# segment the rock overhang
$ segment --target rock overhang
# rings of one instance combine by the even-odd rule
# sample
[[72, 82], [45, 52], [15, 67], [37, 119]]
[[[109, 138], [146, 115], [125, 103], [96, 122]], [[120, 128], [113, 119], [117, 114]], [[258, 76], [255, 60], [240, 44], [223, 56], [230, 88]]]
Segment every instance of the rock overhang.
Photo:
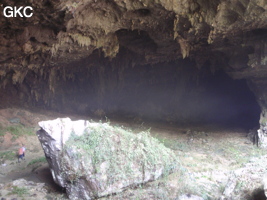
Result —
[[[6, 6], [32, 6], [34, 13], [31, 18], [8, 18], [1, 16], [0, 44], [0, 82], [3, 100], [8, 96], [19, 96], [20, 105], [24, 104], [36, 106], [43, 106], [61, 111], [65, 109], [74, 110], [78, 113], [93, 113], [104, 108], [105, 98], [119, 102], [124, 100], [114, 98], [123, 86], [125, 78], [131, 78], [129, 68], [136, 68], [135, 73], [148, 79], [147, 74], [151, 74], [151, 83], [156, 85], [158, 81], [165, 83], [168, 76], [175, 74], [184, 73], [185, 79], [197, 82], [199, 77], [203, 76], [202, 69], [209, 68], [212, 73], [222, 69], [234, 79], [246, 79], [251, 89], [255, 94], [258, 102], [263, 110], [267, 107], [265, 93], [266, 78], [267, 74], [266, 65], [267, 5], [265, 1], [243, 0], [232, 1], [212, 0], [204, 1], [200, 0], [176, 1], [159, 0], [155, 1], [143, 0], [139, 1], [119, 0], [106, 1], [80, 0], [57, 1], [53, 0], [37, 1], [23, 0], [17, 3], [7, 0], [3, 0], [1, 10]], [[161, 79], [154, 75], [161, 72], [154, 70], [161, 66], [163, 71], [169, 69], [166, 65], [174, 65], [177, 71], [163, 72], [167, 78]], [[111, 106], [110, 110], [116, 110], [116, 106]]]
[[226, 59], [231, 59], [233, 52], [228, 52], [233, 50], [235, 54], [252, 54], [246, 48], [258, 49], [258, 45], [266, 42], [265, 37], [261, 36], [257, 39], [260, 34], [254, 32], [259, 30], [266, 35], [267, 21], [266, 5], [265, 1], [242, 0], [236, 1], [202, 1], [198, 0], [178, 1], [167, 1], [163, 0], [155, 1], [130, 1], [126, 0], [120, 1], [95, 1], [87, 0], [77, 1], [73, 0], [63, 1], [48, 0], [40, 2], [23, 0], [16, 4], [12, 1], [4, 0], [1, 7], [9, 6], [30, 5], [34, 8], [34, 15], [29, 18], [6, 18], [1, 15], [1, 47], [0, 51], [2, 55], [0, 69], [5, 71], [7, 67], [17, 70], [40, 68], [59, 65], [63, 66], [67, 63], [75, 62], [89, 56], [97, 49], [103, 52], [106, 57], [115, 58], [122, 47], [133, 52], [141, 57], [140, 63], [154, 64], [155, 63], [171, 61], [188, 57], [195, 59], [199, 66], [208, 61], [220, 60], [222, 56]]

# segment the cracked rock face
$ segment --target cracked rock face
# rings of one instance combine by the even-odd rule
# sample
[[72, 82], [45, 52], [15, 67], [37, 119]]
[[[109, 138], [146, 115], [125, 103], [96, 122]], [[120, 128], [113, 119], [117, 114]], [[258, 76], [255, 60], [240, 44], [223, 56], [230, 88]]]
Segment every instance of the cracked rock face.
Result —
[[85, 199], [87, 200], [105, 196], [123, 191], [126, 187], [134, 186], [155, 180], [161, 176], [169, 174], [176, 168], [177, 162], [175, 155], [172, 151], [144, 132], [136, 135], [127, 131], [117, 127], [113, 127], [106, 123], [93, 123], [84, 120], [72, 121], [68, 118], [64, 118], [48, 121], [43, 121], [38, 123], [41, 128], [37, 133], [39, 139], [43, 148], [53, 176], [54, 181], [62, 187], [65, 188], [70, 199]]

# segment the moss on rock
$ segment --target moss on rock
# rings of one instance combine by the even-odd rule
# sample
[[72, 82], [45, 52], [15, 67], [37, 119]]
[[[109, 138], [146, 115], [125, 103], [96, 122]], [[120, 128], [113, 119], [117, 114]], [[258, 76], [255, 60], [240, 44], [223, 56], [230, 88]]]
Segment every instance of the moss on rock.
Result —
[[173, 151], [167, 148], [156, 139], [151, 137], [148, 131], [142, 132], [135, 134], [130, 130], [120, 127], [112, 126], [108, 123], [92, 123], [84, 120], [72, 121], [68, 119], [59, 119], [51, 121], [41, 122], [38, 124], [43, 128], [37, 133], [42, 144], [55, 181], [63, 187], [65, 187], [69, 198], [74, 199], [89, 199], [96, 198], [120, 192], [129, 187], [134, 186], [155, 180], [160, 177], [171, 173], [177, 166], [178, 162]]

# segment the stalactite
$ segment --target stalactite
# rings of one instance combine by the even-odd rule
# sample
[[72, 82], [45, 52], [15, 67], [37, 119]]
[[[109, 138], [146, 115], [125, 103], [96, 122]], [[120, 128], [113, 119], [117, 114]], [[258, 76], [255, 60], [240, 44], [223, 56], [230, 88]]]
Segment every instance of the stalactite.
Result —
[[174, 35], [173, 33], [174, 37], [174, 41], [179, 35], [177, 32], [177, 27], [179, 20], [179, 16], [177, 15], [176, 14], [173, 25], [173, 29]]
[[190, 52], [190, 48], [191, 48], [188, 42], [182, 38], [178, 38], [178, 42], [180, 45], [182, 55], [183, 59], [189, 56]]
[[102, 47], [104, 48], [102, 48], [105, 55], [105, 57], [109, 57], [112, 58], [116, 57], [117, 53], [118, 55], [119, 49], [119, 44], [118, 39], [116, 35], [113, 35], [109, 37], [109, 42], [107, 41], [105, 45]]
[[6, 71], [4, 70], [0, 70], [0, 77], [1, 79], [6, 76]]
[[20, 85], [23, 81], [28, 72], [28, 70], [23, 70], [25, 71], [19, 70], [21, 71], [15, 71], [12, 77], [12, 83], [14, 84], [19, 83]]
[[[79, 46], [83, 47], [87, 47], [91, 45], [92, 43], [92, 41], [90, 37], [81, 35], [82, 34], [75, 33], [73, 34], [69, 34], [69, 35]], [[68, 43], [68, 40], [67, 41]]]
[[52, 68], [50, 71], [49, 78], [49, 89], [54, 93], [55, 93], [55, 89], [56, 79], [57, 72], [56, 68]]

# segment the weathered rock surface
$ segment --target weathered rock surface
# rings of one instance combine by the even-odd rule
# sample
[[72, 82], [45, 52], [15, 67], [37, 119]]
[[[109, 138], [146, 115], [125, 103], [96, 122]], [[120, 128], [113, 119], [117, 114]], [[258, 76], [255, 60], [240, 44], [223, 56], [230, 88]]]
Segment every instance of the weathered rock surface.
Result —
[[43, 148], [55, 182], [66, 189], [70, 199], [92, 199], [120, 192], [130, 186], [135, 186], [139, 184], [154, 180], [165, 174], [172, 172], [177, 163], [174, 153], [156, 140], [152, 138], [144, 132], [142, 132], [136, 135], [129, 132], [118, 127], [113, 127], [106, 123], [93, 123], [84, 120], [72, 121], [68, 118], [59, 119], [39, 122], [40, 129], [37, 134]]
[[263, 178], [263, 184], [264, 188], [262, 189], [264, 189], [264, 193], [267, 198], [267, 174], [265, 174]]
[[[243, 67], [235, 61], [240, 61], [240, 55], [247, 51], [250, 45], [258, 49], [260, 44], [252, 44], [255, 37], [251, 35], [251, 31], [263, 29], [267, 27], [266, 0], [241, 0], [233, 1], [211, 0], [204, 1], [196, 0], [180, 0], [174, 1], [162, 0], [154, 1], [142, 0], [138, 1], [120, 0], [107, 1], [101, 0], [96, 1], [90, 0], [78, 0], [57, 1], [53, 0], [37, 1], [22, 0], [17, 4], [9, 0], [2, 0], [1, 5], [1, 14], [5, 6], [19, 6], [32, 5], [35, 14], [30, 18], [8, 18], [1, 16], [0, 24], [2, 29], [0, 33], [1, 45], [0, 51], [2, 56], [0, 66], [4, 67], [13, 66], [16, 70], [13, 76], [13, 82], [20, 82], [29, 69], [37, 69], [44, 65], [55, 65], [61, 63], [68, 63], [88, 56], [98, 49], [102, 51], [107, 57], [115, 57], [120, 50], [125, 48], [139, 55], [142, 61], [149, 63], [154, 63], [192, 56], [198, 59], [200, 67], [206, 61], [215, 57], [219, 58], [221, 53], [231, 56], [232, 67], [239, 69]], [[251, 52], [251, 62], [257, 65], [255, 61], [259, 58]], [[244, 45], [242, 50], [237, 50], [238, 45]], [[227, 53], [230, 49], [234, 51], [234, 55]], [[16, 68], [23, 67], [21, 71]]]
[[[260, 129], [257, 130], [259, 142], [259, 146], [262, 148], [263, 148], [267, 149], [267, 119], [266, 112], [264, 109], [261, 114], [260, 121], [259, 120], [260, 125]], [[265, 107], [264, 105], [263, 107]]]
[[263, 127], [262, 127], [258, 130], [259, 144], [260, 147], [267, 149], [267, 127], [265, 126]]
[[227, 200], [229, 199], [234, 200], [238, 200], [242, 199], [246, 200], [253, 199], [261, 200], [266, 199], [266, 194], [264, 191], [266, 187], [266, 165], [267, 155], [258, 158], [255, 158], [248, 163], [243, 167], [233, 171], [228, 178], [228, 182], [224, 190], [223, 195], [220, 199], [223, 200]]
[[[210, 171], [194, 172], [190, 174], [190, 186], [194, 185], [194, 189], [191, 194], [197, 194], [201, 196], [205, 199], [228, 200], [266, 200], [267, 175], [266, 173], [267, 157], [265, 154], [264, 156], [254, 157], [250, 159], [248, 163], [244, 164], [242, 167], [232, 170], [217, 170], [214, 168]], [[192, 195], [189, 194], [189, 196], [183, 195], [181, 197], [190, 199]]]

